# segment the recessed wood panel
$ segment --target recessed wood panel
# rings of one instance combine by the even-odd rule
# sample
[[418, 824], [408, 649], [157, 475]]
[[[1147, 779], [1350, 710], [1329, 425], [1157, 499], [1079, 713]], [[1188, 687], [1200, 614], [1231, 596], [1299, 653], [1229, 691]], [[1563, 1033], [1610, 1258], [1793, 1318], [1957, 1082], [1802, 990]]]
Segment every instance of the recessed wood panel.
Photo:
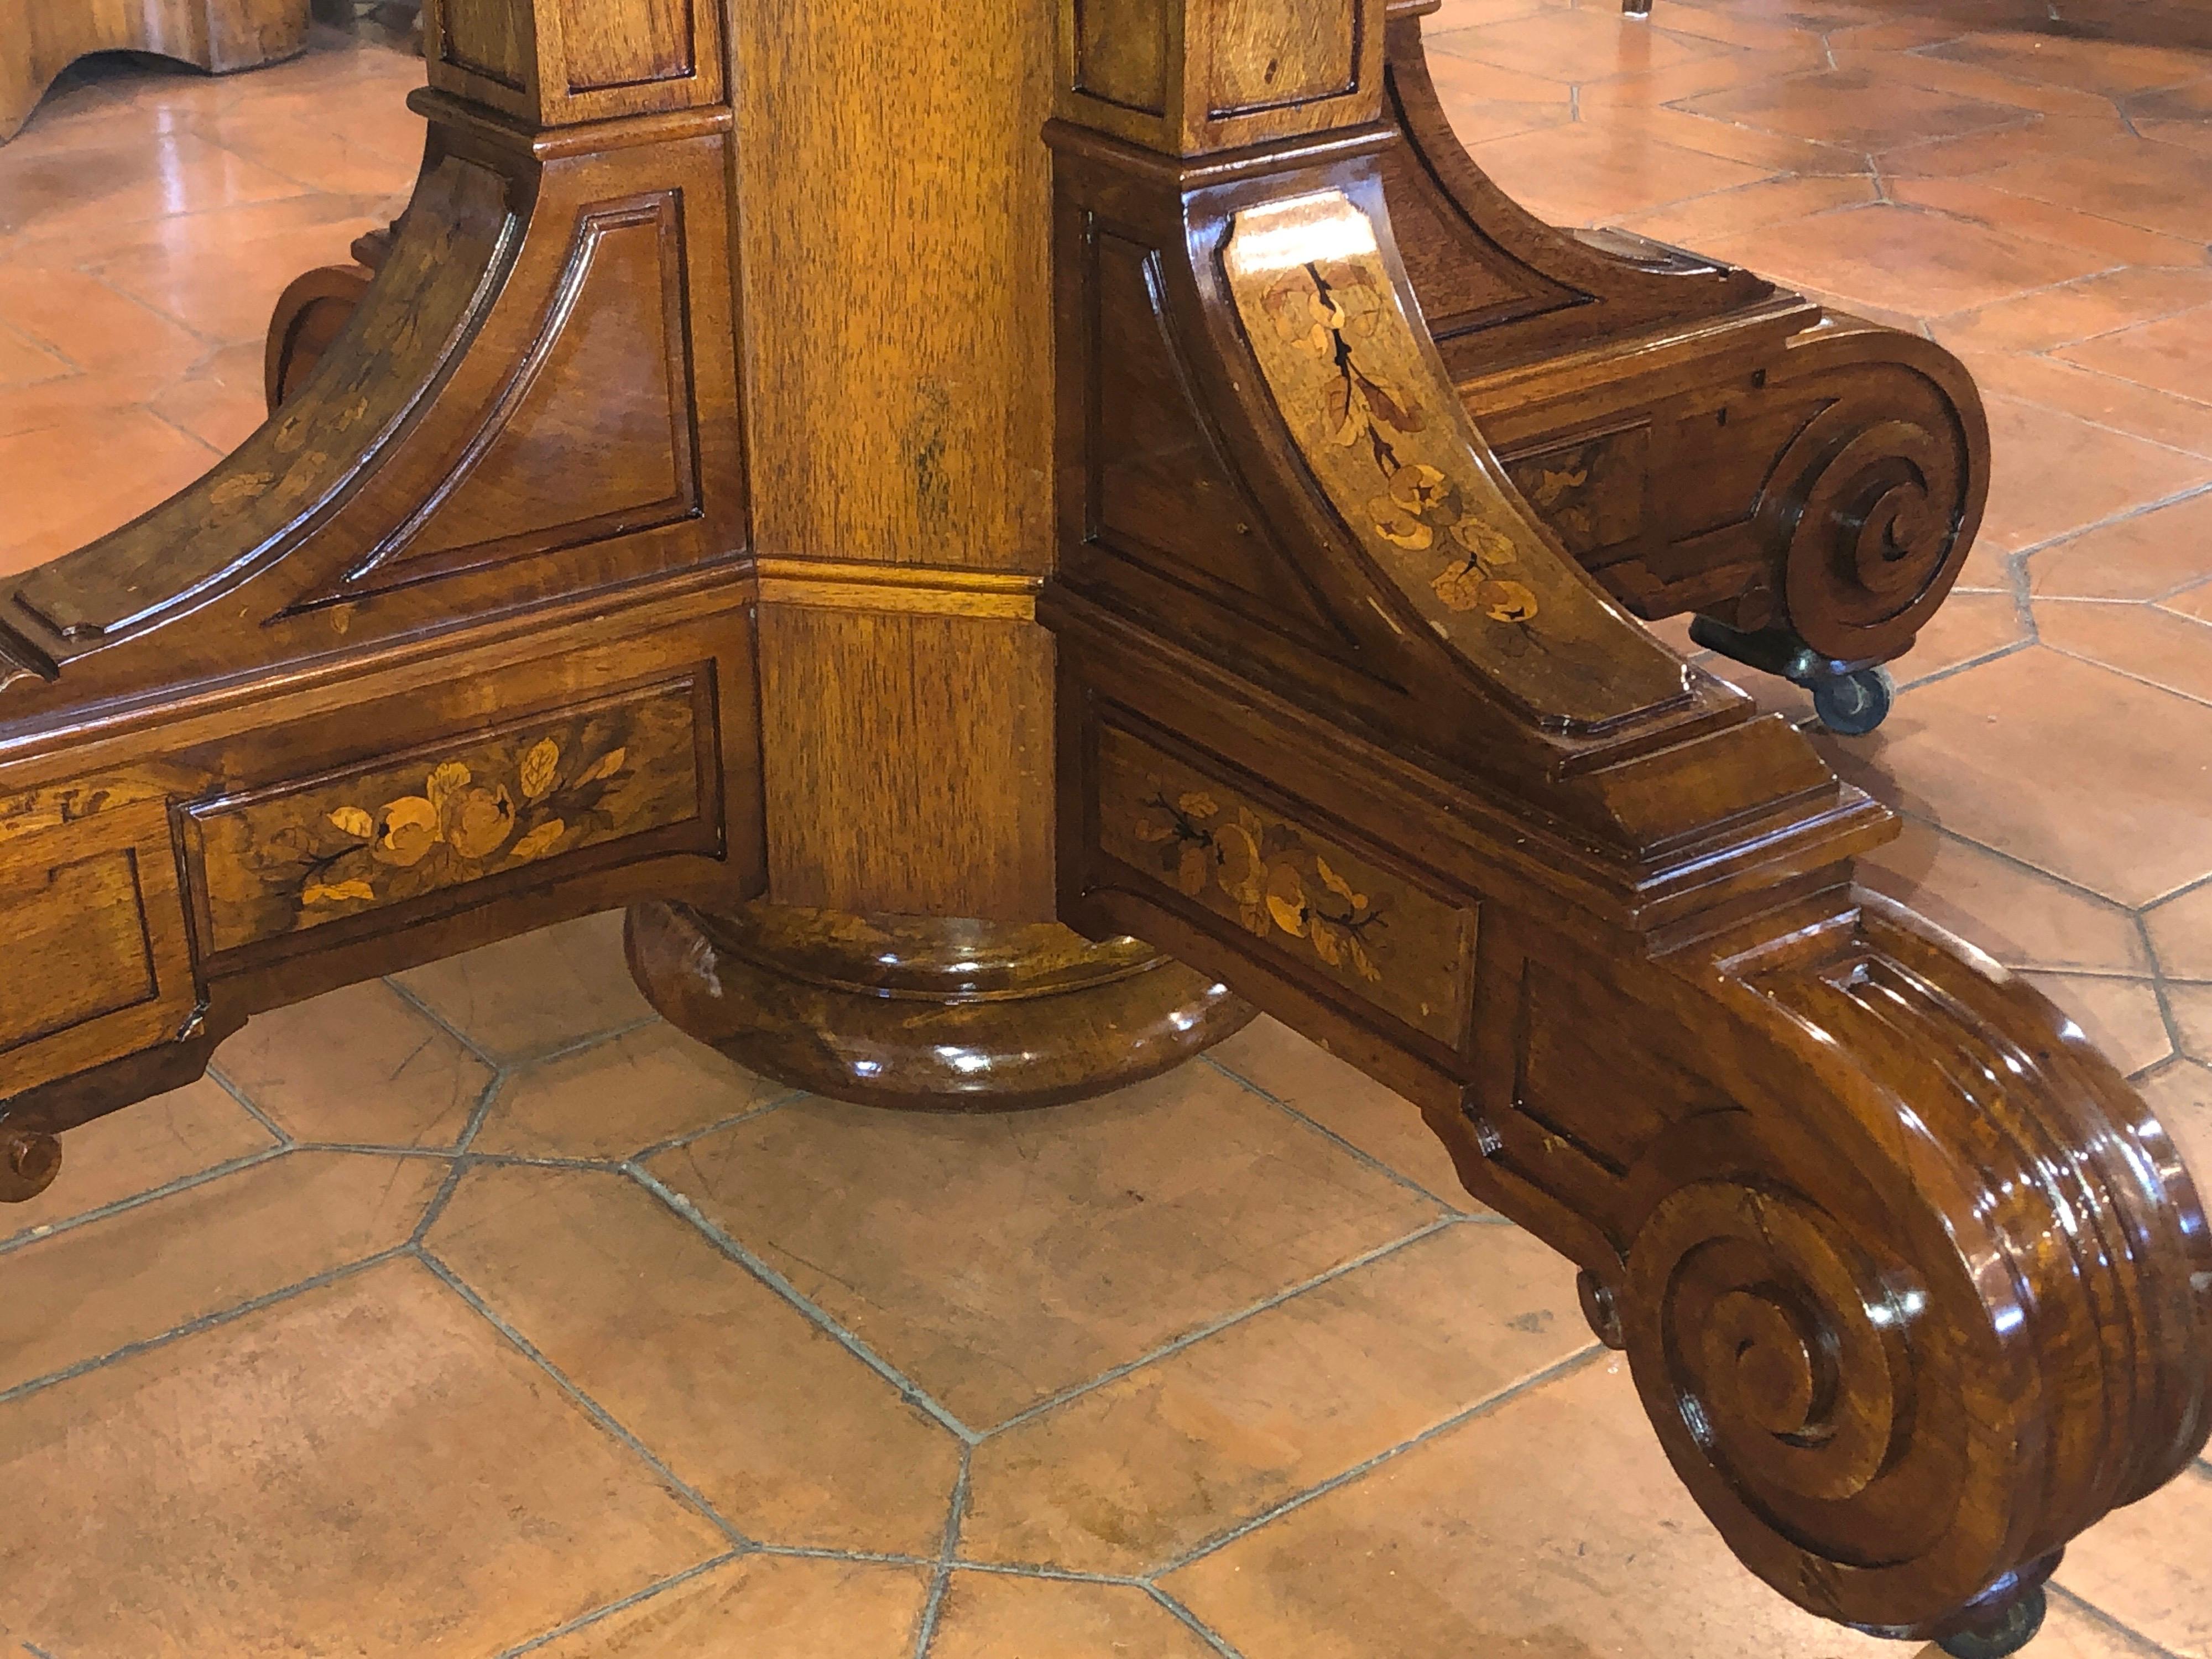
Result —
[[0, 917], [6, 921], [5, 957], [0, 960], [0, 1100], [50, 1080], [173, 1039], [191, 1020], [197, 994], [166, 804], [145, 796], [143, 779], [90, 778], [0, 801]]
[[210, 950], [223, 951], [550, 864], [597, 847], [715, 815], [702, 774], [701, 684], [689, 678], [532, 718], [193, 808], [191, 853], [201, 880]]
[[692, 0], [629, 0], [617, 6], [603, 0], [567, 0], [561, 13], [568, 92], [572, 94], [602, 90], [689, 76], [694, 70]]
[[1216, 0], [1207, 11], [1211, 39], [1208, 114], [1218, 118], [1350, 93], [1358, 84], [1361, 18], [1358, 0]]
[[0, 876], [0, 914], [8, 917], [8, 951], [14, 965], [0, 975], [0, 1053], [82, 1023], [149, 1001], [159, 994], [134, 848], [125, 847], [67, 858], [67, 842], [46, 843], [61, 860], [35, 859]]
[[384, 540], [345, 591], [350, 595], [634, 533], [690, 517], [701, 509], [694, 452], [697, 421], [686, 332], [685, 253], [678, 191], [597, 206], [581, 216], [565, 270], [549, 300], [538, 338], [515, 367], [483, 426], [423, 503]]
[[527, 11], [507, 0], [434, 0], [441, 61], [516, 91], [526, 88], [533, 72], [533, 44], [526, 27]]
[[1302, 824], [1236, 784], [1172, 755], [1120, 727], [1108, 724], [1098, 733], [1096, 819], [1101, 850], [1215, 916], [1233, 921], [1260, 942], [1433, 1039], [1455, 1048], [1464, 1041], [1469, 1014], [1476, 930], [1476, 911], [1442, 898], [1334, 839]]
[[1172, 91], [1170, 75], [1171, 19], [1181, 9], [1170, 0], [1076, 0], [1073, 11], [1076, 41], [1077, 86], [1081, 91], [1115, 105], [1158, 116], [1165, 113]]

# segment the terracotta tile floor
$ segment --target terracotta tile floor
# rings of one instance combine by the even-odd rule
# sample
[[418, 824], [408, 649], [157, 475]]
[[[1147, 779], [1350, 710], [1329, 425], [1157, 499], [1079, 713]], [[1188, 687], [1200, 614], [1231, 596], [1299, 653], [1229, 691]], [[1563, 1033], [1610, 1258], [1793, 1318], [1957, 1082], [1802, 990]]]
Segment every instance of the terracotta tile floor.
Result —
[[[1018, 1659], [1826, 1659], [1903, 1652], [1803, 1617], [1735, 1567], [1668, 1472], [1618, 1363], [1590, 1344], [1563, 1263], [1455, 1195], [1446, 1161], [1402, 1103], [1267, 1024], [1170, 1078], [1096, 1103], [1009, 1120], [904, 1120], [789, 1095], [672, 1036], [629, 988], [605, 916], [259, 1019], [222, 1050], [217, 1077], [73, 1134], [64, 1181], [0, 1230], [0, 1649], [55, 1659], [163, 1655]], [[1826, 748], [1908, 821], [1871, 876], [2033, 975], [2110, 1047], [2212, 1171], [2212, 20], [2183, 0], [2103, 0], [2109, 32], [2053, 26], [2049, 0], [1660, 0], [1650, 24], [1550, 0], [1449, 0], [1431, 25], [1438, 79], [1480, 159], [1540, 212], [1620, 222], [1729, 255], [1932, 334], [1966, 355], [1990, 393], [1998, 450], [1990, 520], [1963, 590], [1899, 672], [1907, 690], [1880, 735]], [[260, 326], [281, 285], [386, 216], [413, 169], [415, 59], [330, 33], [297, 63], [227, 81], [106, 62], [76, 72], [0, 157], [0, 569], [28, 565], [129, 518], [199, 471], [258, 419]], [[2212, 1656], [2212, 1467], [2082, 1540], [2062, 1571], [2044, 1659]]]

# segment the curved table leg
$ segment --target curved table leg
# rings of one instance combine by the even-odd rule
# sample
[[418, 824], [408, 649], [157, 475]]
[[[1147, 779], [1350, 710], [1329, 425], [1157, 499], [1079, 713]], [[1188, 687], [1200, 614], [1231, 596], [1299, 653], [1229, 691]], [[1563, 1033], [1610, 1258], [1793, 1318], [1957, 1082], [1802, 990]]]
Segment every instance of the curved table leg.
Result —
[[1621, 232], [1568, 232], [1542, 222], [1501, 192], [1458, 142], [1427, 70], [1419, 0], [1390, 4], [1384, 114], [1401, 140], [1382, 156], [1384, 187], [1411, 285], [1459, 393], [1514, 479], [1567, 547], [1625, 606], [1648, 621], [1689, 611], [1758, 642], [1738, 656], [1760, 668], [1802, 659], [1801, 678], [1816, 690], [1872, 682], [1872, 667], [1907, 652], [1956, 581], [1979, 522], [1990, 477], [1987, 424], [1972, 380], [1953, 356], [1920, 337], [1830, 312], [1743, 270]]
[[760, 889], [758, 745], [726, 216], [728, 112], [711, 106], [540, 130], [439, 94], [416, 94], [431, 125], [421, 180], [374, 283], [272, 419], [198, 483], [116, 533], [0, 586], [0, 903], [26, 972], [0, 981], [0, 1198], [21, 1197], [52, 1176], [53, 1132], [190, 1079], [250, 1013], [565, 917], [653, 896], [735, 907]]
[[[2069, 1538], [2184, 1469], [2212, 1428], [2212, 1243], [2194, 1186], [2146, 1106], [2051, 1003], [1963, 944], [1851, 884], [1854, 857], [1895, 832], [1887, 813], [1836, 781], [1798, 734], [1665, 652], [1610, 604], [1510, 487], [1423, 328], [1382, 187], [1390, 139], [1361, 128], [1212, 155], [1160, 155], [1073, 127], [1059, 130], [1064, 510], [1061, 573], [1041, 602], [1060, 635], [1064, 915], [1087, 930], [1140, 933], [1419, 1102], [1471, 1191], [1579, 1261], [1595, 1327], [1626, 1350], [1644, 1405], [1677, 1472], [1741, 1560], [1801, 1607], [1866, 1631], [1989, 1653], [2027, 1638], [2039, 1584]], [[1167, 467], [1200, 475], [1232, 514], [1171, 513], [1140, 488]]]

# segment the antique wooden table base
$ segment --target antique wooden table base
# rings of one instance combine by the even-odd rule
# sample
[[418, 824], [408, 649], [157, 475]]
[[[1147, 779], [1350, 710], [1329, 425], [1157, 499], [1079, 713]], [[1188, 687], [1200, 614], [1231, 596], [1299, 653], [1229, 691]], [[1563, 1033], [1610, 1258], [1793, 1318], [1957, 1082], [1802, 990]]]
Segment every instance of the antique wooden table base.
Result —
[[1680, 1476], [1751, 1570], [1806, 1608], [1864, 1629], [1999, 1654], [2026, 1640], [2064, 1542], [2180, 1470], [2206, 1439], [2212, 1249], [2191, 1182], [2144, 1104], [2044, 998], [1851, 877], [1895, 824], [1788, 726], [1660, 644], [1628, 617], [1694, 611], [1708, 635], [1802, 672], [1849, 726], [1948, 588], [1978, 518], [1987, 446], [1973, 388], [1948, 356], [1668, 248], [1547, 228], [1505, 202], [1452, 139], [1424, 68], [1417, 1], [1102, 0], [884, 8], [867, 0], [449, 0], [429, 16], [426, 164], [397, 233], [295, 287], [271, 331], [272, 421], [198, 484], [126, 528], [0, 588], [0, 1180], [19, 1198], [55, 1178], [60, 1130], [191, 1078], [250, 1013], [562, 918], [626, 903], [635, 975], [671, 1020], [767, 1073], [887, 1105], [994, 1107], [1075, 1097], [1176, 1063], [1264, 1007], [1418, 1102], [1472, 1191], [1576, 1260], [1593, 1325], [1622, 1348]]

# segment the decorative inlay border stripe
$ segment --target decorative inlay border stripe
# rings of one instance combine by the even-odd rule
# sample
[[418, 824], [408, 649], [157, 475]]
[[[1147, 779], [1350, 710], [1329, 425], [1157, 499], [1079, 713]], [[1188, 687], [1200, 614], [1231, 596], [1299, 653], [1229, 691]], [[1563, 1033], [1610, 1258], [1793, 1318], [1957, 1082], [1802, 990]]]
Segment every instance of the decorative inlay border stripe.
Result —
[[757, 590], [760, 602], [822, 608], [1033, 620], [1042, 576], [936, 567], [874, 564], [861, 562], [764, 558], [753, 562]]

